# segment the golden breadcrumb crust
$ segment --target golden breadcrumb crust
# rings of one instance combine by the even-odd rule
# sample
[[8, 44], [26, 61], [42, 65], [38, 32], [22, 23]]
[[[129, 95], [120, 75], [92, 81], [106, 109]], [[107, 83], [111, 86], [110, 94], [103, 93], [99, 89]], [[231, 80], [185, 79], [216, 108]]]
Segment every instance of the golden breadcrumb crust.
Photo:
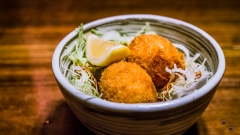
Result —
[[184, 55], [175, 48], [169, 40], [158, 35], [149, 34], [147, 35], [142, 35], [135, 37], [133, 41], [131, 42], [129, 46], [130, 50], [130, 54], [127, 59], [127, 61], [131, 62], [136, 63], [139, 65], [144, 69], [145, 69], [152, 79], [153, 82], [156, 87], [162, 87], [167, 84], [170, 78], [169, 76], [170, 74], [166, 71], [166, 67], [170, 68], [171, 69], [173, 68], [175, 63], [179, 68], [185, 69], [184, 59]]
[[144, 69], [143, 69], [138, 65], [134, 63], [126, 62], [118, 62], [109, 66], [104, 70], [100, 79], [99, 85], [101, 94], [103, 93], [102, 98], [107, 100], [109, 101], [123, 103], [141, 103], [156, 102], [157, 100], [157, 93], [154, 85], [151, 78]]

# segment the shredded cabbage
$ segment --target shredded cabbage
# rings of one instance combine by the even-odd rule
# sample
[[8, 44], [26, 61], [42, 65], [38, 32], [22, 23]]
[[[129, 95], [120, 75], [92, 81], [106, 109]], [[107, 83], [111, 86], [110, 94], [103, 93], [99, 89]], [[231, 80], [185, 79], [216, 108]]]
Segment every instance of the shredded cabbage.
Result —
[[100, 68], [92, 66], [87, 60], [86, 58], [85, 49], [86, 42], [85, 38], [83, 34], [83, 25], [80, 25], [78, 29], [76, 29], [76, 32], [78, 32], [78, 37], [74, 44], [67, 46], [60, 58], [60, 69], [62, 72], [65, 78], [77, 89], [87, 94], [92, 95], [97, 97], [101, 96], [98, 90], [97, 81], [95, 77], [94, 78], [94, 73], [98, 72], [98, 68], [99, 70]]

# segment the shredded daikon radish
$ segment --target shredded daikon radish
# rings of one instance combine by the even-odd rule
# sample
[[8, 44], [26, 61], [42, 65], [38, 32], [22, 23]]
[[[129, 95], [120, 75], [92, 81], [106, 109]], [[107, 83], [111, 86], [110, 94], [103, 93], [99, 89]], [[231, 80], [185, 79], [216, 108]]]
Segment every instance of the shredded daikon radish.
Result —
[[159, 99], [163, 101], [171, 100], [173, 99], [180, 98], [191, 93], [200, 88], [205, 84], [206, 84], [208, 79], [212, 76], [212, 72], [207, 71], [206, 67], [204, 65], [206, 61], [206, 57], [204, 60], [201, 65], [200, 63], [195, 62], [200, 56], [199, 52], [192, 57], [189, 55], [189, 51], [184, 45], [178, 44], [174, 44], [175, 47], [181, 50], [185, 53], [185, 69], [178, 68], [175, 64], [173, 69], [168, 69], [170, 68], [166, 67], [166, 71], [170, 73], [171, 77], [169, 83], [163, 88], [159, 94]]

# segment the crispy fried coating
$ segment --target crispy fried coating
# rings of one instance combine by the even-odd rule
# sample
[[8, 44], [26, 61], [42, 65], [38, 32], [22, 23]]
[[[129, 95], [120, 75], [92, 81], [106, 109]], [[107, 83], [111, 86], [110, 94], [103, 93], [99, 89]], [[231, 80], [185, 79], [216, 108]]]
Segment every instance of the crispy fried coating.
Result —
[[127, 59], [127, 61], [131, 62], [136, 63], [142, 67], [144, 69], [145, 69], [152, 79], [153, 82], [156, 87], [162, 87], [167, 84], [170, 78], [170, 74], [166, 71], [166, 67], [170, 68], [171, 69], [173, 68], [175, 63], [179, 68], [185, 69], [184, 59], [184, 55], [175, 48], [169, 40], [158, 35], [149, 34], [147, 35], [142, 35], [135, 37], [133, 41], [131, 42], [129, 46], [130, 50], [130, 54]]
[[123, 103], [141, 103], [156, 102], [157, 100], [157, 94], [156, 89], [153, 83], [151, 78], [144, 69], [143, 69], [138, 65], [134, 63], [126, 62], [118, 62], [109, 66], [104, 70], [100, 79], [99, 85], [101, 94], [102, 94], [102, 98], [107, 100], [109, 101]]

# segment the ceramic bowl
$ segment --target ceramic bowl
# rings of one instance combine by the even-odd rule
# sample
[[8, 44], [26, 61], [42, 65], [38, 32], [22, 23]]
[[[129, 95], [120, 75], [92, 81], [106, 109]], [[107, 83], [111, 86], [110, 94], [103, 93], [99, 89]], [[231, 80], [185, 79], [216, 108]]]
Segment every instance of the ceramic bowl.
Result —
[[212, 99], [224, 73], [225, 69], [225, 60], [223, 52], [218, 43], [208, 34], [202, 30], [188, 23], [175, 19], [156, 15], [138, 14], [133, 14], [131, 15], [124, 15], [109, 17], [94, 21], [84, 25], [85, 32], [89, 31], [93, 28], [97, 28], [103, 31], [112, 30], [118, 30], [125, 33], [134, 33], [143, 27], [147, 21], [149, 22], [152, 29], [162, 36], [167, 38], [174, 43], [184, 44], [190, 51], [192, 55], [199, 53], [201, 54], [200, 61], [207, 57], [206, 67], [214, 74], [210, 80], [203, 86], [196, 91], [188, 95], [181, 98], [165, 102], [128, 104], [111, 102], [82, 93], [71, 85], [64, 77], [59, 68], [59, 59], [65, 46], [67, 46], [75, 41], [77, 37], [77, 32], [74, 30], [63, 39], [57, 46], [54, 52], [52, 60], [52, 69], [60, 89], [65, 99], [69, 106], [80, 121], [95, 134], [157, 134], [182, 134], [196, 122], [207, 107]]

